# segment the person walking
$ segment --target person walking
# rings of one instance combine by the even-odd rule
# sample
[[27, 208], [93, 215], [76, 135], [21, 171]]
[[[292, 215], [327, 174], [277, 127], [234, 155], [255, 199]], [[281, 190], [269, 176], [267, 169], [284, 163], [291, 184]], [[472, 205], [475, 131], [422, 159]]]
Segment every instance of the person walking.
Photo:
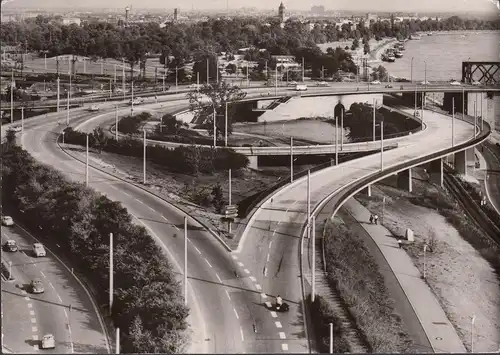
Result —
[[372, 214], [370, 214], [369, 220], [370, 224], [374, 224], [373, 223], [374, 218]]
[[375, 224], [378, 224], [378, 218], [379, 218], [377, 214], [375, 214], [374, 219]]
[[402, 248], [402, 240], [400, 239], [398, 239], [397, 242], [400, 249]]

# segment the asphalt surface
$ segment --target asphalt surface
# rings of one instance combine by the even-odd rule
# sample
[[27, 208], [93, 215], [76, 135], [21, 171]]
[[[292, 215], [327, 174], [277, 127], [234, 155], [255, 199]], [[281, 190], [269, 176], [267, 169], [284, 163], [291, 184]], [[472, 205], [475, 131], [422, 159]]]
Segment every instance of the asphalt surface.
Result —
[[[8, 252], [2, 251], [2, 258], [6, 264], [12, 262], [12, 273], [15, 278], [13, 282], [2, 281], [3, 324], [4, 344], [14, 352], [32, 352], [39, 348], [43, 334], [52, 333], [56, 341], [56, 348], [52, 350], [43, 350], [50, 353], [109, 353], [109, 347], [105, 331], [93, 302], [83, 287], [71, 273], [53, 253], [46, 247], [47, 257], [34, 257], [31, 247], [37, 240], [20, 226], [15, 225], [8, 227], [2, 227], [2, 244], [9, 239], [15, 240], [19, 248], [19, 252]], [[40, 278], [44, 284], [44, 294], [30, 294], [28, 287], [30, 281], [36, 278]]]
[[485, 182], [491, 203], [493, 204], [497, 211], [500, 211], [500, 147], [493, 143], [486, 141], [482, 146], [481, 153], [485, 159], [487, 164], [487, 177]]
[[[283, 342], [290, 351], [302, 352], [308, 344], [303, 334], [306, 330], [303, 318], [300, 279], [301, 272], [299, 262], [301, 237], [307, 214], [307, 176], [294, 182], [290, 188], [279, 191], [259, 208], [248, 223], [236, 255], [250, 269], [252, 274], [258, 277], [264, 291], [270, 294], [279, 294], [291, 304], [290, 313], [278, 315], [283, 327], [274, 331], [283, 333], [287, 340]], [[405, 142], [409, 145], [384, 152], [384, 168], [447, 148], [451, 147], [451, 135], [447, 136], [451, 129], [451, 121], [448, 117], [426, 110], [425, 115], [428, 129], [410, 136]], [[358, 179], [376, 172], [380, 169], [380, 153], [344, 163], [338, 166], [325, 169], [311, 174], [311, 210], [334, 192], [340, 191], [345, 185]], [[455, 143], [463, 142], [473, 137], [472, 126], [458, 120], [455, 124]]]

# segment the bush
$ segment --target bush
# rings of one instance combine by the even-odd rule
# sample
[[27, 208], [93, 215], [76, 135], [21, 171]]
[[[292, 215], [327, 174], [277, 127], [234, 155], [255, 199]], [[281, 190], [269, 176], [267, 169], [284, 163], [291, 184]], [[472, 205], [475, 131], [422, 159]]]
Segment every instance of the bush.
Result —
[[[159, 247], [147, 233], [145, 228], [132, 224], [132, 217], [122, 205], [78, 183], [70, 182], [55, 170], [38, 163], [25, 151], [9, 142], [2, 144], [2, 182], [3, 202], [15, 211], [24, 211], [15, 217], [28, 226], [40, 226], [39, 236], [60, 245], [62, 252], [70, 257], [76, 269], [83, 273], [98, 292], [97, 297], [100, 302], [106, 302], [108, 297], [108, 277], [109, 233], [114, 233], [115, 249], [114, 253], [115, 267], [115, 297], [112, 313], [114, 324], [122, 330], [122, 347], [125, 352], [146, 352], [153, 349], [157, 352], [178, 352], [184, 340], [188, 310], [182, 300], [181, 289], [170, 264]], [[147, 341], [141, 341], [140, 334], [147, 334]]]
[[118, 123], [118, 132], [125, 134], [132, 134], [137, 133], [142, 123], [150, 119], [151, 118], [151, 114], [147, 112], [143, 112], [133, 116], [127, 116], [122, 118]]
[[365, 336], [372, 348], [373, 352], [400, 352], [407, 348], [400, 334], [405, 335], [404, 327], [399, 318], [394, 313], [394, 302], [390, 297], [382, 276], [374, 259], [358, 235], [350, 230], [346, 225], [329, 223], [326, 228], [325, 241], [325, 253], [327, 269], [327, 278], [330, 286], [338, 290], [343, 300], [347, 305], [359, 328]]
[[344, 353], [351, 352], [348, 342], [345, 338], [345, 336], [342, 332], [341, 321], [335, 314], [329, 303], [320, 296], [316, 296], [314, 302], [311, 302], [311, 295], [309, 295], [307, 299], [311, 313], [311, 317], [313, 320], [314, 333], [317, 341], [317, 350], [321, 353], [329, 353], [330, 335], [330, 323], [333, 323], [333, 353]]
[[[159, 145], [151, 146], [147, 145], [146, 154], [148, 160], [171, 169], [176, 172], [196, 175], [197, 173], [211, 174], [217, 171], [224, 171], [230, 169], [236, 170], [247, 167], [249, 162], [247, 157], [228, 148], [216, 149], [206, 147], [192, 146], [182, 146], [171, 149]], [[130, 138], [121, 139], [117, 142], [113, 137], [107, 140], [105, 145], [99, 146], [105, 151], [122, 155], [143, 158], [143, 142]], [[72, 128], [65, 128], [65, 142], [69, 144], [73, 144], [85, 146], [85, 133], [73, 130]], [[97, 134], [93, 134], [89, 136], [89, 146], [94, 146], [98, 144]]]

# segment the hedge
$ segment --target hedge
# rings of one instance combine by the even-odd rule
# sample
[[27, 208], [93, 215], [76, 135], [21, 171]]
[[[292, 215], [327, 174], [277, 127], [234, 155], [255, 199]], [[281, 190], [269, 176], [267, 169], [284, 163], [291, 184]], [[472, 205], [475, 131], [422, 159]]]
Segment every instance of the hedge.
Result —
[[[160, 145], [151, 146], [149, 144], [146, 149], [146, 155], [148, 160], [168, 168], [178, 173], [195, 174], [201, 173], [206, 174], [211, 174], [217, 171], [224, 171], [230, 169], [236, 170], [248, 166], [249, 162], [247, 157], [228, 148], [215, 149], [206, 147], [190, 146], [183, 146], [170, 149]], [[141, 158], [143, 157], [143, 141], [131, 138], [125, 138], [118, 140], [111, 138], [101, 145], [103, 150], [112, 153]], [[71, 127], [65, 128], [65, 142], [69, 144], [73, 144], [85, 146], [86, 142], [85, 133], [73, 130]], [[89, 146], [93, 146], [96, 142], [95, 134], [89, 136]]]
[[13, 143], [8, 137], [7, 143], [2, 144], [3, 163], [2, 168], [2, 181], [3, 203], [8, 206], [19, 221], [32, 228], [41, 227], [37, 232], [39, 236], [59, 245], [61, 249], [72, 261], [72, 266], [85, 276], [97, 292], [96, 296], [101, 303], [107, 303], [109, 279], [109, 233], [114, 233], [114, 275], [115, 289], [112, 319], [116, 327], [120, 328], [123, 335], [121, 341], [123, 351], [129, 353], [159, 352], [164, 353], [179, 352], [185, 344], [188, 310], [183, 302], [180, 284], [176, 281], [172, 266], [165, 257], [161, 249], [147, 233], [145, 228], [133, 224], [131, 215], [119, 202], [115, 202], [80, 183], [71, 182], [56, 170], [36, 162], [28, 153]]
[[133, 134], [137, 133], [143, 122], [147, 121], [151, 118], [151, 114], [147, 112], [142, 112], [138, 114], [133, 116], [126, 116], [121, 119], [118, 123], [118, 131], [125, 134]]

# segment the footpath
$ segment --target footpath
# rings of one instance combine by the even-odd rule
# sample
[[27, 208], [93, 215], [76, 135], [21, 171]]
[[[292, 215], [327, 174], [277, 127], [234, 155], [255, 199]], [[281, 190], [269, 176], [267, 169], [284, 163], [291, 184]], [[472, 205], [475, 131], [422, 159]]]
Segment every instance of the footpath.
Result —
[[370, 236], [377, 245], [389, 265], [415, 312], [435, 353], [463, 353], [467, 352], [455, 329], [448, 319], [440, 305], [418, 270], [414, 265], [411, 259], [404, 249], [399, 248], [397, 241], [387, 229], [383, 225], [368, 224], [370, 213], [361, 203], [351, 197], [344, 205], [347, 211], [357, 220]]

